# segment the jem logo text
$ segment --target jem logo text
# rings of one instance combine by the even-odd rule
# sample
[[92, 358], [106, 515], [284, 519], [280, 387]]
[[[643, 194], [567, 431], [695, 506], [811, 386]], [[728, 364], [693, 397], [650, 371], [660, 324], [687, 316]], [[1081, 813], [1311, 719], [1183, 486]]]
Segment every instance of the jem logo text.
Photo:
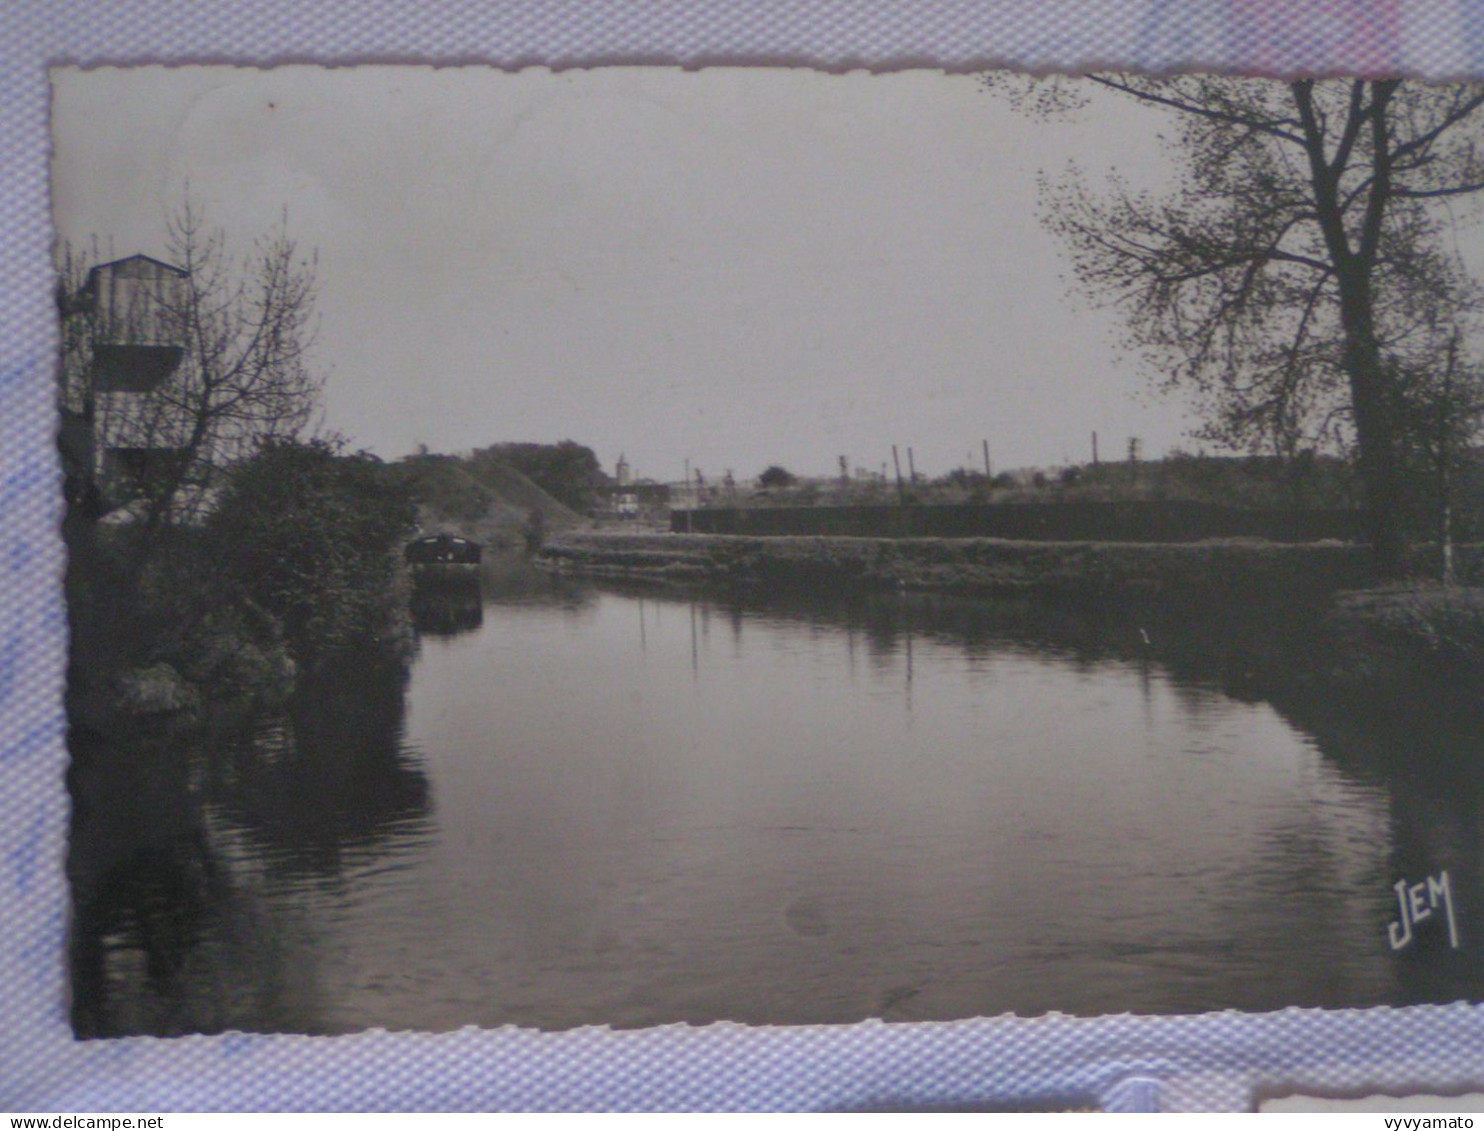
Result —
[[1389, 944], [1393, 950], [1402, 950], [1414, 941], [1414, 928], [1430, 919], [1441, 907], [1445, 916], [1450, 947], [1457, 950], [1459, 942], [1448, 870], [1443, 870], [1435, 876], [1427, 876], [1423, 882], [1410, 885], [1406, 879], [1399, 880], [1394, 886], [1399, 909], [1399, 918], [1388, 925]]

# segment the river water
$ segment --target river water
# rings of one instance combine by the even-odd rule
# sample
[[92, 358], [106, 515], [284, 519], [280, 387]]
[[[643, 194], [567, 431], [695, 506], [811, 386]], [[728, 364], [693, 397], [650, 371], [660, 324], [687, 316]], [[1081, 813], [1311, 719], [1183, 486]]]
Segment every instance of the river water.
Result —
[[[1325, 704], [1272, 703], [1198, 661], [1200, 647], [1127, 619], [905, 597], [771, 602], [615, 589], [527, 578], [487, 588], [483, 601], [425, 601], [419, 652], [408, 679], [355, 679], [293, 716], [207, 753], [199, 770], [218, 902], [198, 949], [217, 955], [153, 983], [116, 937], [110, 966], [116, 1026], [351, 1031], [367, 1027], [650, 1025], [672, 1022], [820, 1023], [1046, 1013], [1178, 1012], [1438, 1001], [1478, 997], [1484, 918], [1477, 917], [1483, 748], [1476, 729], [1426, 715], [1371, 719]], [[1399, 879], [1415, 882], [1448, 868], [1462, 945], [1452, 950], [1438, 915], [1401, 951], [1388, 944]], [[145, 997], [210, 997], [149, 1007]]]

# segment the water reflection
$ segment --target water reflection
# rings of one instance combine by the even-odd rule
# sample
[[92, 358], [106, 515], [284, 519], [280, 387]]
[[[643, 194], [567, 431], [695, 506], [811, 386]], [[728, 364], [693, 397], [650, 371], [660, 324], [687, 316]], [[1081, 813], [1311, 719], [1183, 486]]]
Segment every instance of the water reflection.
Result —
[[571, 612], [578, 612], [590, 606], [596, 599], [596, 590], [582, 579], [548, 572], [537, 567], [531, 558], [524, 555], [499, 555], [485, 560], [480, 577], [486, 604], [500, 607], [531, 606], [562, 609]]
[[[1465, 908], [1479, 892], [1484, 745], [1478, 729], [1423, 711], [1399, 721], [1297, 694], [1266, 663], [1282, 624], [1175, 621], [1146, 609], [1078, 608], [901, 595], [727, 596], [593, 585], [541, 576], [522, 563], [493, 567], [477, 619], [461, 598], [419, 614], [424, 643], [407, 685], [398, 668], [366, 661], [306, 690], [288, 716], [195, 753], [200, 799], [135, 790], [140, 813], [106, 814], [82, 792], [77, 972], [80, 998], [107, 1001], [101, 1031], [177, 1031], [192, 1024], [327, 1031], [513, 1024], [553, 1027], [728, 1020], [774, 1024], [1044, 1013], [1177, 1012], [1437, 1001], [1476, 996], [1484, 969], [1466, 917], [1463, 951], [1439, 950], [1435, 935], [1402, 955], [1385, 943], [1395, 881], [1449, 868]], [[234, 932], [269, 955], [211, 1012], [193, 1005], [164, 1020], [130, 1001], [191, 1000], [184, 970]], [[115, 823], [108, 859], [89, 860], [91, 832]]]
[[[1264, 616], [1211, 609], [1200, 621], [1165, 619], [1147, 608], [1061, 607], [1022, 602], [983, 602], [938, 596], [854, 595], [805, 602], [787, 597], [749, 601], [752, 621], [837, 626], [845, 633], [845, 670], [855, 678], [855, 633], [863, 626], [876, 674], [897, 671], [905, 704], [911, 711], [915, 636], [959, 650], [971, 670], [1015, 652], [1063, 662], [1085, 677], [1129, 666], [1138, 671], [1146, 731], [1155, 730], [1155, 696], [1161, 690], [1178, 709], [1189, 753], [1200, 755], [1233, 736], [1231, 703], [1267, 705], [1325, 760], [1316, 767], [1342, 791], [1319, 805], [1286, 807], [1264, 834], [1263, 854], [1242, 897], [1222, 899], [1230, 939], [1212, 945], [1233, 975], [1244, 969], [1267, 985], [1265, 994], [1242, 1007], [1268, 1008], [1290, 1003], [1342, 1006], [1384, 1001], [1407, 1004], [1479, 998], [1484, 981], [1484, 946], [1449, 947], [1447, 933], [1435, 930], [1401, 954], [1385, 946], [1385, 927], [1397, 909], [1380, 891], [1398, 878], [1420, 879], [1446, 869], [1466, 900], [1484, 889], [1484, 726], [1478, 713], [1459, 715], [1457, 697], [1440, 688], [1436, 702], [1412, 703], [1402, 712], [1304, 689], [1278, 657], [1308, 631], [1310, 611], [1289, 609]], [[1301, 900], [1339, 929], [1323, 942], [1271, 913], [1275, 905]], [[1163, 947], [1142, 941], [1109, 948], [1121, 957], [1158, 955]], [[1179, 1009], [1228, 1008], [1232, 997], [1189, 997]], [[747, 619], [741, 604], [732, 606], [735, 638], [740, 642]], [[1385, 807], [1353, 804], [1359, 798], [1385, 798]], [[1189, 942], [1171, 948], [1189, 958]]]
[[456, 585], [420, 585], [412, 595], [410, 607], [415, 629], [422, 636], [453, 636], [479, 629], [483, 622], [483, 596], [477, 580], [472, 584]]
[[268, 720], [248, 734], [216, 744], [209, 759], [212, 813], [247, 842], [247, 853], [271, 874], [338, 876], [346, 857], [386, 848], [383, 841], [415, 839], [422, 834], [429, 812], [429, 782], [403, 741], [406, 673], [392, 658], [369, 656], [344, 661], [302, 688], [283, 717]]
[[391, 658], [368, 654], [306, 685], [283, 717], [265, 720], [246, 733], [179, 734], [96, 730], [75, 726], [70, 739], [74, 814], [68, 861], [75, 907], [70, 942], [74, 1030], [81, 1037], [133, 1034], [170, 1035], [231, 1029], [319, 1032], [325, 1027], [314, 930], [302, 908], [283, 896], [299, 880], [343, 882], [354, 865], [406, 849], [424, 835], [428, 814], [429, 783], [403, 744], [405, 671]]
[[67, 863], [73, 898], [70, 962], [73, 978], [72, 1020], [78, 1036], [103, 1036], [131, 1029], [115, 1007], [117, 972], [111, 959], [127, 954], [135, 957], [135, 975], [158, 1000], [172, 997], [187, 958], [199, 942], [223, 894], [223, 881], [188, 788], [190, 751], [185, 743], [164, 733], [118, 733], [74, 724], [70, 734], [69, 782], [74, 816]]
[[[1319, 696], [1289, 694], [1276, 700], [1284, 716], [1313, 736], [1321, 752], [1348, 775], [1382, 785], [1388, 799], [1386, 827], [1381, 833], [1390, 844], [1388, 879], [1416, 882], [1447, 869], [1462, 927], [1459, 949], [1450, 948], [1444, 929], [1419, 930], [1412, 945], [1394, 954], [1399, 1002], [1416, 1003], [1479, 998], [1484, 981], [1484, 948], [1478, 916], [1484, 883], [1484, 722], [1477, 712], [1460, 711], [1456, 704], [1416, 703], [1407, 711], [1328, 701]], [[1397, 917], [1395, 902], [1387, 908], [1387, 919]]]
[[[556, 597], [489, 607], [484, 629], [421, 657], [410, 692], [409, 735], [427, 757], [441, 833], [416, 866], [419, 882], [369, 891], [334, 934], [357, 941], [341, 980], [384, 987], [340, 1006], [341, 1024], [637, 1025], [725, 1018], [762, 1023], [961, 1017], [980, 1013], [1161, 1011], [1371, 1003], [1396, 997], [1393, 972], [1374, 931], [1390, 900], [1384, 785], [1349, 780], [1268, 707], [1227, 697], [1217, 680], [1172, 674], [1160, 650], [1178, 653], [1167, 626], [1119, 614], [896, 596], [792, 600], [604, 589], [568, 618]], [[434, 940], [407, 932], [430, 919], [445, 925]]]

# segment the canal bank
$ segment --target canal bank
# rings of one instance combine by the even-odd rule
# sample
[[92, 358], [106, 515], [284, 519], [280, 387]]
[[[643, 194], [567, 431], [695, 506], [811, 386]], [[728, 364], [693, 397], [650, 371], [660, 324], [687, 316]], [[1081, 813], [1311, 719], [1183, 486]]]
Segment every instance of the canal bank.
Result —
[[985, 538], [885, 538], [573, 533], [554, 538], [541, 552], [549, 566], [600, 576], [708, 583], [728, 586], [797, 589], [845, 586], [855, 589], [927, 591], [988, 596], [1028, 596], [1139, 599], [1202, 603], [1221, 596], [1308, 598], [1368, 586], [1375, 580], [1368, 553], [1362, 546], [1337, 542], [1283, 544], [1236, 539], [1190, 543], [1035, 542]]
[[985, 599], [1017, 598], [1115, 611], [1146, 627], [1199, 622], [1233, 650], [1230, 667], [1264, 688], [1299, 682], [1365, 696], [1380, 695], [1401, 704], [1420, 694], [1467, 700], [1484, 684], [1484, 591], [1477, 587], [1484, 556], [1477, 546], [1459, 548], [1456, 559], [1462, 586], [1380, 586], [1366, 546], [1337, 542], [1289, 544], [1237, 539], [1175, 544], [1013, 541], [997, 539], [893, 539], [653, 534], [568, 533], [542, 549], [541, 560], [550, 569], [602, 578], [800, 595], [841, 591], [938, 594]]

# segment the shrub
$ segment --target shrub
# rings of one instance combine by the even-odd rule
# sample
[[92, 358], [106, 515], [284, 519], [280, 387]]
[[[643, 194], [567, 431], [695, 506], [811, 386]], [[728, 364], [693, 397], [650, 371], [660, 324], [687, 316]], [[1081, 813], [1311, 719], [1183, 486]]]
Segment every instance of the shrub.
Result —
[[368, 453], [342, 454], [338, 444], [318, 439], [307, 443], [278, 439], [263, 442], [254, 456], [236, 469], [206, 528], [221, 578], [243, 596], [280, 620], [291, 651], [300, 664], [313, 665], [330, 653], [352, 645], [387, 639], [399, 616], [401, 569], [397, 551], [415, 526], [415, 507], [409, 488], [378, 459]]

